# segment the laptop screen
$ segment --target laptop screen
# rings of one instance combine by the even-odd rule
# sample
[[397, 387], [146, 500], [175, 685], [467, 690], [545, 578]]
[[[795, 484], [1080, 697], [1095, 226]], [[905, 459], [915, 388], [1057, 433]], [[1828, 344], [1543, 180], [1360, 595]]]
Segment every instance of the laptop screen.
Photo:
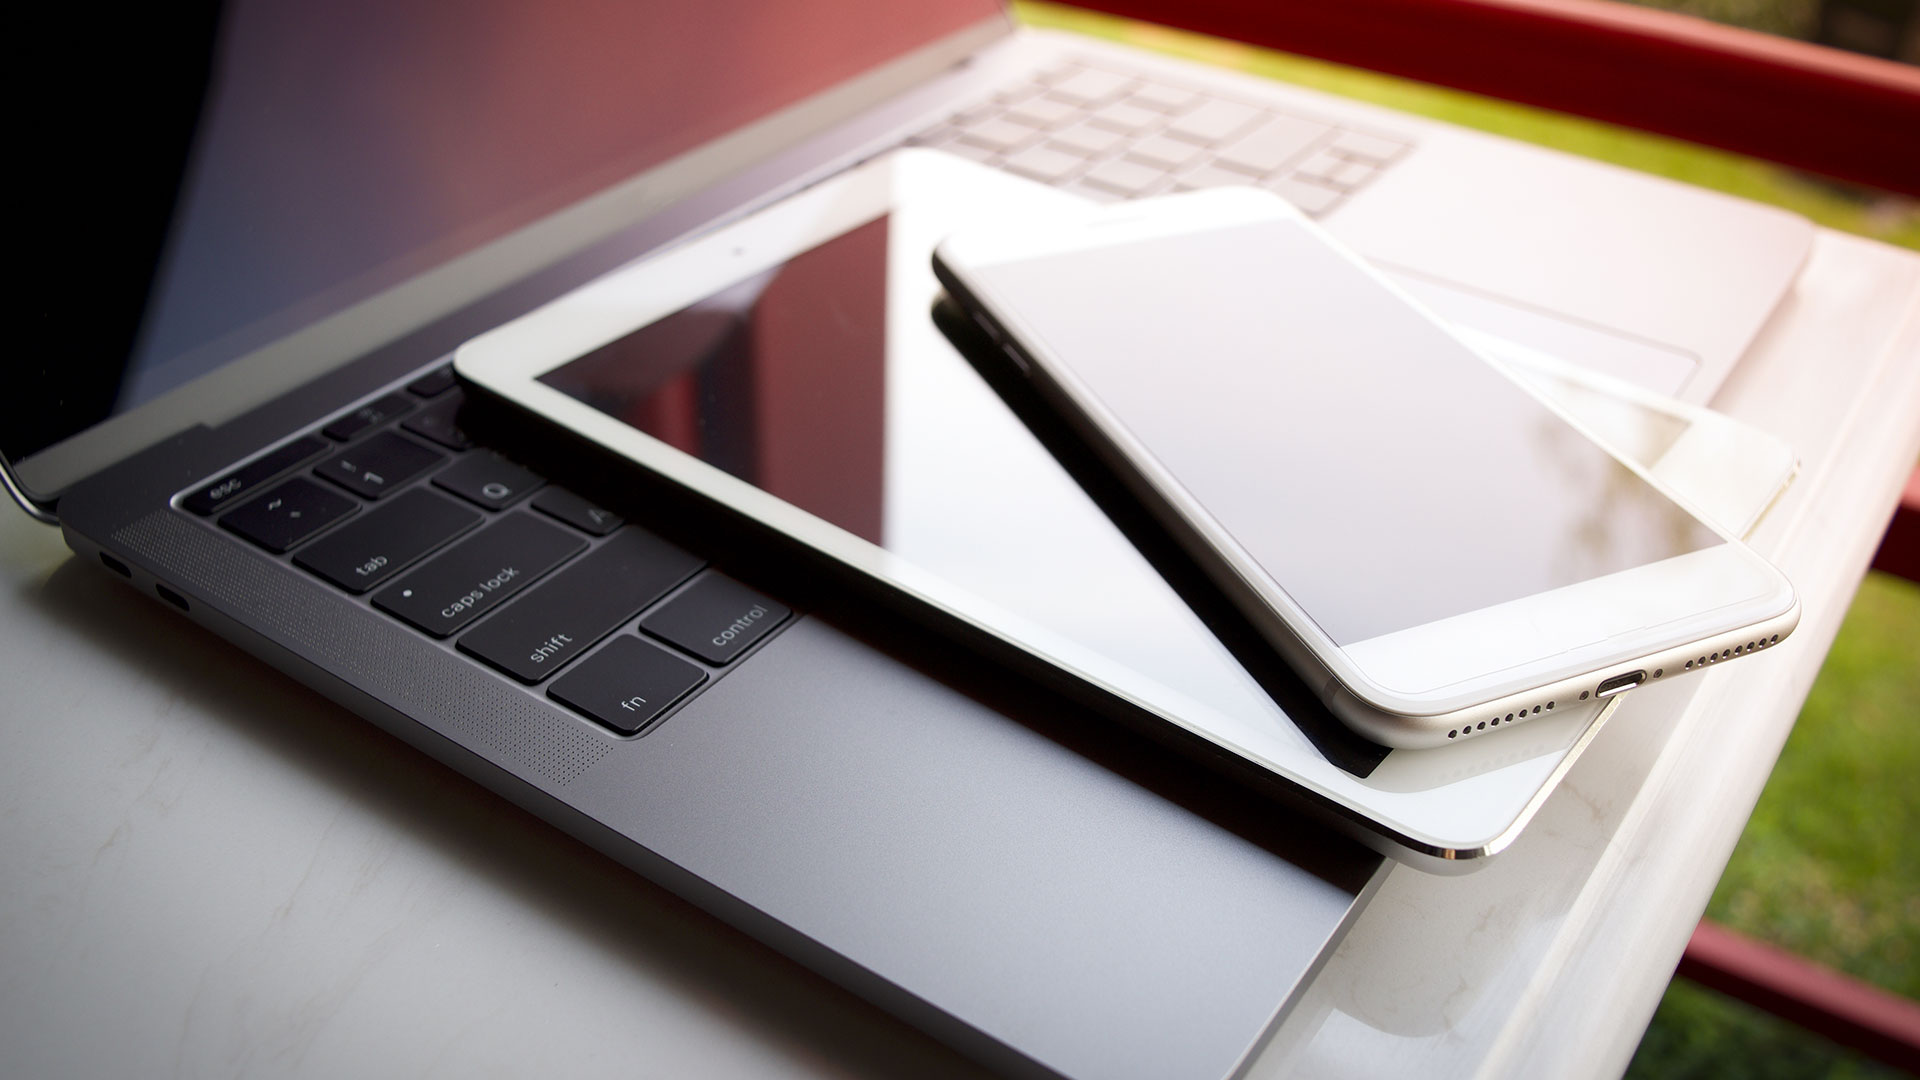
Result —
[[56, 418], [7, 418], [4, 451], [15, 461], [113, 414], [132, 408], [235, 359], [615, 184], [892, 59], [996, 15], [995, 0], [936, 0], [903, 5], [889, 0], [653, 0], [554, 7], [526, 0], [490, 0], [453, 6], [382, 0], [231, 0], [222, 11], [191, 155], [131, 349], [88, 359], [94, 391], [82, 407]]

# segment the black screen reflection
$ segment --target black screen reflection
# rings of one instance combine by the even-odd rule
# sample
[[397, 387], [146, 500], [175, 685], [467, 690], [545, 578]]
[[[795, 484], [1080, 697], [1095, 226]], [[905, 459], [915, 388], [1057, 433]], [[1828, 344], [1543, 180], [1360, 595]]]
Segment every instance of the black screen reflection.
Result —
[[594, 408], [875, 544], [882, 544], [885, 411], [887, 220], [884, 216], [621, 338], [541, 377], [540, 381]]

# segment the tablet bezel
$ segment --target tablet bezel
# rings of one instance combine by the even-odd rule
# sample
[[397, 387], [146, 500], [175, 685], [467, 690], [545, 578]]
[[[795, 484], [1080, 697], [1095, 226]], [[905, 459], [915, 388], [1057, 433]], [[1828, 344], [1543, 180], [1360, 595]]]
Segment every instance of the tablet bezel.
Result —
[[[476, 387], [794, 539], [937, 613], [992, 636], [1111, 696], [1202, 737], [1309, 793], [1361, 828], [1357, 835], [1383, 852], [1430, 870], [1462, 870], [1509, 846], [1620, 699], [1589, 705], [1499, 736], [1432, 750], [1391, 752], [1372, 779], [1354, 778], [1311, 750], [1273, 753], [1242, 737], [1250, 729], [1156, 681], [1150, 697], [1107, 657], [947, 582], [944, 578], [540, 382], [541, 376], [750, 277], [920, 199], [993, 203], [997, 213], [1028, 212], [1037, 220], [1093, 210], [1093, 204], [936, 152], [909, 150], [852, 169], [737, 222], [626, 266], [461, 346], [455, 353], [455, 370]], [[909, 272], [932, 280], [931, 266], [888, 267], [888, 276]], [[1526, 761], [1536, 763], [1509, 783], [1494, 775]], [[1018, 199], [995, 199], [1018, 188]]]

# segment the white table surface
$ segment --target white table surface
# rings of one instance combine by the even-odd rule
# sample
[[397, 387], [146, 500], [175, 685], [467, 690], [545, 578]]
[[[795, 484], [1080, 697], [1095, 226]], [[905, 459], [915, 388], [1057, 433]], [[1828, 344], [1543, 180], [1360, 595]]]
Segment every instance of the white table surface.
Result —
[[[979, 1071], [950, 1052], [430, 761], [94, 568], [70, 559], [56, 532], [0, 511], [0, 1075], [105, 1077], [170, 1075], [965, 1076]], [[1797, 287], [1714, 406], [1791, 439], [1803, 473], [1754, 540], [1795, 581], [1805, 609], [1799, 631], [1779, 648], [1705, 675], [1636, 691], [1513, 848], [1477, 874], [1444, 879], [1397, 867], [1255, 1065], [1254, 1076], [1609, 1076], [1623, 1070], [1756, 800], [1920, 448], [1920, 257], [1824, 232]]]

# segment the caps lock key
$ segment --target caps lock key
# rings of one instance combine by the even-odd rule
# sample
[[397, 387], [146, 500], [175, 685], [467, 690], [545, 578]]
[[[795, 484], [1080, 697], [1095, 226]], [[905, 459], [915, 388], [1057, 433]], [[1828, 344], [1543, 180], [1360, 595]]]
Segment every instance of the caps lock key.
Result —
[[374, 595], [372, 603], [436, 637], [446, 638], [533, 582], [543, 574], [587, 546], [585, 539], [522, 512], [510, 515], [450, 549]]

